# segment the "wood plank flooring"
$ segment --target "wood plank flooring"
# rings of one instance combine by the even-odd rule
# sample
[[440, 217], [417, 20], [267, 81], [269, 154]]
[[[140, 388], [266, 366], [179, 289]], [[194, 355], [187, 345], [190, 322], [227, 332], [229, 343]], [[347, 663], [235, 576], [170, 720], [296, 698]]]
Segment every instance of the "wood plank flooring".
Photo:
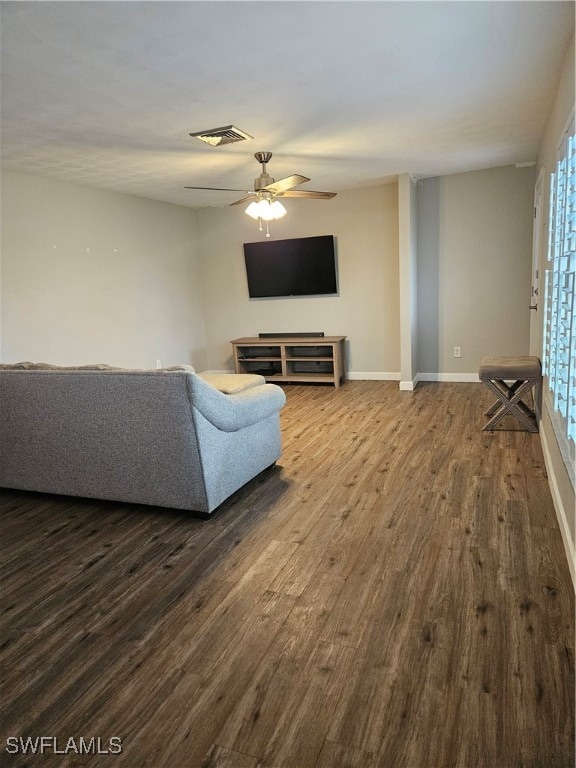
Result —
[[[179, 511], [1, 490], [2, 558], [0, 765], [37, 768], [96, 766], [151, 768], [571, 768], [574, 764], [574, 595], [548, 486], [538, 435], [522, 432], [510, 418], [507, 431], [481, 432], [491, 395], [479, 384], [422, 384], [413, 392], [400, 392], [395, 382], [349, 382], [341, 388], [287, 385], [288, 403], [282, 414], [284, 454], [278, 465], [248, 484], [205, 522]], [[42, 754], [24, 754], [16, 738], [48, 736]], [[89, 754], [78, 754], [81, 739], [96, 738]], [[105, 753], [113, 736], [121, 740], [121, 753]]]

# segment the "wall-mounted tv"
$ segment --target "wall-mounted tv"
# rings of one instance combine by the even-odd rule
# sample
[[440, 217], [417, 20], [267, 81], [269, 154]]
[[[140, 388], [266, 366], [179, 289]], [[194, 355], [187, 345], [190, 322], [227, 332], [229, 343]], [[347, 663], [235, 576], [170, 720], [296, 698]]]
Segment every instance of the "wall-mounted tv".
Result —
[[337, 295], [337, 280], [334, 235], [319, 236], [271, 241], [262, 241], [244, 244], [244, 250], [249, 294], [250, 298], [265, 298], [299, 296]]

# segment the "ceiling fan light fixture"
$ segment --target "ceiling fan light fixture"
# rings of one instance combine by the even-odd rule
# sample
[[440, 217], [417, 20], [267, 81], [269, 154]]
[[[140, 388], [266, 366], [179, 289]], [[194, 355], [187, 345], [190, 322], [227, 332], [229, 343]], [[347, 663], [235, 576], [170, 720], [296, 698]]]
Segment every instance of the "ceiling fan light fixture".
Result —
[[283, 217], [287, 212], [284, 206], [277, 200], [272, 201], [266, 198], [256, 201], [252, 201], [248, 206], [245, 211], [249, 216], [256, 220], [260, 219], [266, 221], [275, 220]]
[[277, 200], [275, 200], [265, 193], [260, 193], [265, 196], [258, 195], [258, 199], [251, 202], [244, 212], [259, 222], [259, 229], [263, 232], [263, 222], [266, 222], [266, 237], [270, 238], [269, 225], [269, 221], [278, 219], [283, 217], [287, 212], [284, 206]]
[[275, 220], [283, 217], [287, 212], [285, 208], [279, 201], [275, 200], [276, 201], [267, 201], [267, 205], [261, 207], [262, 212], [261, 217], [265, 220]]
[[287, 211], [280, 201], [275, 200], [272, 204], [272, 208], [275, 213], [274, 219], [279, 219], [286, 215]]
[[260, 218], [259, 207], [259, 202], [253, 201], [247, 206], [245, 213], [252, 217], [255, 221]]

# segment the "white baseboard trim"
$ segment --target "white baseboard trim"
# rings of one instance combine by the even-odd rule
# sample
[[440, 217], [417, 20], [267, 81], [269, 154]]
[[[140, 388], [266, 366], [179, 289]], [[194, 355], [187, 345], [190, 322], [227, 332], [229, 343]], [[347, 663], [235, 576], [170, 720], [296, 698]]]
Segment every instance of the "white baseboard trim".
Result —
[[576, 552], [571, 537], [570, 530], [568, 524], [567, 512], [564, 507], [557, 483], [553, 467], [548, 444], [544, 431], [540, 429], [540, 436], [546, 468], [548, 476], [548, 480], [554, 506], [566, 553], [569, 568], [574, 588], [576, 589]]
[[[474, 383], [479, 383], [479, 378], [477, 373], [418, 373], [413, 380], [402, 380], [400, 372], [394, 372], [372, 371], [367, 372], [359, 371], [350, 371], [346, 373], [346, 380], [372, 380], [395, 381], [399, 381], [399, 389], [405, 391], [413, 391], [419, 382]], [[201, 373], [220, 374], [230, 374], [235, 372], [229, 369], [207, 369]]]
[[418, 373], [413, 380], [402, 380], [400, 372], [367, 372], [357, 371], [347, 373], [347, 380], [384, 380], [399, 381], [399, 390], [408, 391], [413, 391], [420, 381], [427, 382], [478, 383], [479, 379], [478, 373]]
[[[398, 381], [400, 389], [413, 390], [420, 381], [433, 382], [476, 383], [480, 381], [477, 373], [418, 373], [413, 381], [402, 381], [400, 372], [367, 371], [369, 372], [357, 371], [350, 371], [346, 373], [346, 380], [373, 380]], [[204, 373], [221, 374], [228, 374], [235, 372], [229, 369], [208, 369], [201, 372]]]
[[477, 372], [471, 373], [441, 373], [418, 373], [415, 381], [457, 383], [479, 383], [479, 377]]

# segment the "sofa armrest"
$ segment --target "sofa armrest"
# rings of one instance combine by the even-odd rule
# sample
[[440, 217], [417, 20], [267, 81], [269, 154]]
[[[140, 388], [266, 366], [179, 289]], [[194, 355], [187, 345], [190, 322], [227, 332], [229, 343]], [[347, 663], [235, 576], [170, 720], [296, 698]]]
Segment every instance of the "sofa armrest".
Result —
[[225, 394], [216, 389], [196, 374], [188, 374], [187, 383], [191, 404], [210, 422], [219, 429], [226, 432], [234, 432], [257, 423], [280, 411], [285, 404], [286, 398], [284, 391], [276, 385], [265, 383], [242, 391], [236, 394]]

